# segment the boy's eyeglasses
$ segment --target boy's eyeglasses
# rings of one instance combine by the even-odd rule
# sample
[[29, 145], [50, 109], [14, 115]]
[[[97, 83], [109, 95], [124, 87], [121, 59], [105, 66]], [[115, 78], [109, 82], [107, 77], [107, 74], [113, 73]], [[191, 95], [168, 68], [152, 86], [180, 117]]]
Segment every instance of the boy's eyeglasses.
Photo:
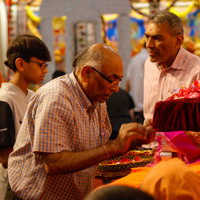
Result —
[[37, 63], [39, 66], [41, 70], [43, 70], [48, 67], [48, 64], [46, 63], [41, 63], [36, 61], [30, 60], [30, 62]]

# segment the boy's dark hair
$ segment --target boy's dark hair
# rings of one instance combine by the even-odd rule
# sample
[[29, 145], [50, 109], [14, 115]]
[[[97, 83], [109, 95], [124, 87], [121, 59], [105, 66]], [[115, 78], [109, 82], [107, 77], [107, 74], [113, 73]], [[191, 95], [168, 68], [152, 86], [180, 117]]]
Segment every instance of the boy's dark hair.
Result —
[[12, 42], [10, 46], [7, 51], [7, 60], [3, 63], [15, 72], [17, 71], [16, 64], [15, 66], [15, 61], [17, 58], [21, 58], [27, 62], [30, 62], [31, 57], [35, 57], [41, 60], [47, 61], [51, 61], [51, 58], [50, 53], [47, 47], [42, 40], [41, 40], [37, 37], [33, 35], [26, 34], [24, 35], [20, 35], [15, 38]]

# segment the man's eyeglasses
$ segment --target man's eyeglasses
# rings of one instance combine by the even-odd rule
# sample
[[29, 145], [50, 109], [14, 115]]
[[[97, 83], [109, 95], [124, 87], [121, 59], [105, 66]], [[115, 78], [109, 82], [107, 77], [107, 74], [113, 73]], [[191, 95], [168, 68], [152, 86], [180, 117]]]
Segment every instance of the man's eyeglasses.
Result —
[[113, 84], [114, 83], [115, 84], [120, 82], [121, 80], [120, 78], [118, 81], [114, 81], [110, 79], [96, 69], [94, 67], [90, 66], [92, 69], [98, 73], [106, 80], [110, 83]]
[[39, 66], [41, 70], [43, 70], [48, 67], [48, 64], [46, 63], [42, 63], [35, 61], [30, 60], [30, 62], [37, 63]]

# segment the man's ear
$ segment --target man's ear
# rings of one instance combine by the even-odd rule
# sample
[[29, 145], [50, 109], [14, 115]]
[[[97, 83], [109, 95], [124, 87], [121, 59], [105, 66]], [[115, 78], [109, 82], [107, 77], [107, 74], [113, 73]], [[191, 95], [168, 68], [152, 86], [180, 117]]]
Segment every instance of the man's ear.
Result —
[[90, 66], [86, 66], [82, 67], [81, 71], [81, 75], [82, 79], [84, 82], [88, 82], [89, 77], [90, 79], [91, 72], [92, 70]]
[[183, 42], [184, 38], [184, 36], [183, 35], [180, 35], [176, 36], [176, 44], [178, 50], [181, 46]]
[[22, 58], [18, 58], [15, 60], [15, 64], [18, 70], [20, 71], [24, 71], [24, 63], [23, 65], [24, 61]]

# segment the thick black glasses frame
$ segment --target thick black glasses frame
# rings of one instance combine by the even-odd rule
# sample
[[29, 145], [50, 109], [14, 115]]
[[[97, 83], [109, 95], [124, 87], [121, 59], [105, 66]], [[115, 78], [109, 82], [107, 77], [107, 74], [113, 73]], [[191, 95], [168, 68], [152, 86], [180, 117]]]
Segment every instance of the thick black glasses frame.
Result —
[[110, 83], [112, 83], [114, 82], [100, 72], [96, 69], [94, 67], [90, 66], [92, 69], [98, 73], [105, 79]]

